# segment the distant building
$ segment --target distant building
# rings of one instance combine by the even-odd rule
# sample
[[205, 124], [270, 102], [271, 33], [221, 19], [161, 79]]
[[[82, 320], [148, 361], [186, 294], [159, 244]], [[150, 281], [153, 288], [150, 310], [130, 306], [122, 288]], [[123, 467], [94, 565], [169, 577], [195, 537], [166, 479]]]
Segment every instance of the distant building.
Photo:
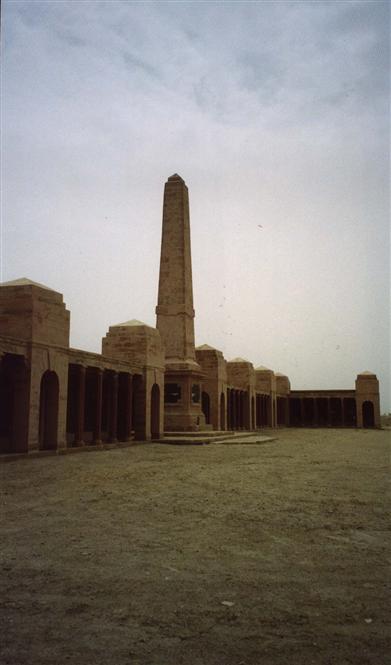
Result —
[[102, 355], [69, 348], [70, 316], [61, 294], [25, 278], [0, 284], [0, 452], [4, 454], [55, 450], [59, 452], [74, 448], [162, 438], [164, 433], [206, 430], [254, 430], [265, 427], [291, 426], [298, 427], [380, 427], [379, 385], [375, 374], [366, 371], [357, 376], [354, 390], [291, 390], [289, 378], [264, 367], [254, 368], [250, 361], [239, 358], [226, 362], [221, 351], [207, 345], [195, 348], [188, 191], [183, 179], [175, 174], [165, 183], [162, 240], [156, 329], [134, 319], [111, 327], [102, 341]]

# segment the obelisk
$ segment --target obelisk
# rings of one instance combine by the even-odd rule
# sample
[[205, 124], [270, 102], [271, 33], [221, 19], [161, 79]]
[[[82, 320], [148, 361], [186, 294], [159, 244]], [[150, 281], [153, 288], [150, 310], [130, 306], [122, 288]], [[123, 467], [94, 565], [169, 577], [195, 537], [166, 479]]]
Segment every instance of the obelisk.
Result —
[[156, 308], [157, 324], [165, 349], [166, 360], [165, 369], [165, 431], [192, 431], [205, 428], [205, 419], [201, 409], [201, 388], [202, 370], [195, 358], [194, 320], [190, 233], [188, 189], [183, 179], [179, 175], [175, 174], [166, 181], [164, 192], [161, 253], [158, 298], [158, 303]]

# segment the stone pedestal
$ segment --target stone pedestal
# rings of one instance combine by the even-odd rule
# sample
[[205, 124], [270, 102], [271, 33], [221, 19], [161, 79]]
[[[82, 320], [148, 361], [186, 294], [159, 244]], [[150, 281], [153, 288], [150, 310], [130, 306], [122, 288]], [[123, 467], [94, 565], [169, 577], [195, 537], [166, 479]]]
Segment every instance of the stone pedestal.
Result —
[[166, 364], [165, 379], [165, 431], [173, 432], [178, 431], [198, 431], [206, 428], [205, 417], [201, 408], [201, 383], [203, 376], [198, 363]]

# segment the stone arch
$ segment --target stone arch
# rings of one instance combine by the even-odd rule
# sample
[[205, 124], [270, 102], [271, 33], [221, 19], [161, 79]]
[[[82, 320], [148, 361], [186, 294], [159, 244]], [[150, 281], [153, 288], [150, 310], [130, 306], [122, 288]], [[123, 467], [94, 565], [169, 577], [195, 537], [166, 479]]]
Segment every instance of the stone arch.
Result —
[[151, 392], [151, 438], [156, 439], [160, 438], [160, 390], [159, 385], [155, 383], [152, 387]]
[[57, 448], [58, 424], [59, 390], [59, 381], [56, 372], [48, 370], [42, 375], [40, 387], [40, 404], [39, 427], [39, 448], [42, 450], [52, 450]]
[[225, 408], [225, 396], [224, 392], [222, 392], [220, 398], [220, 429], [225, 431], [226, 427]]
[[29, 399], [29, 373], [24, 356], [11, 354], [5, 354], [0, 364], [0, 453], [8, 453], [27, 452], [28, 446], [28, 421]]
[[205, 417], [205, 420], [206, 424], [210, 424], [210, 398], [208, 393], [204, 391], [202, 391], [201, 400], [202, 411]]
[[372, 401], [367, 400], [362, 403], [362, 410], [363, 428], [371, 428], [375, 426], [374, 406]]

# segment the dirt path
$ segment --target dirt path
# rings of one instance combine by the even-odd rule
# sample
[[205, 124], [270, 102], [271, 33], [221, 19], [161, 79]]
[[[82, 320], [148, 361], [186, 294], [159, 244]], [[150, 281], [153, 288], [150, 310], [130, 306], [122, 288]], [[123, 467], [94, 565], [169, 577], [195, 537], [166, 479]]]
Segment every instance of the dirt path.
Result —
[[390, 525], [385, 482], [390, 471], [390, 433], [385, 431], [322, 430], [284, 430], [277, 441], [261, 445], [182, 447], [143, 445], [125, 449], [28, 460], [24, 458], [2, 466], [2, 520], [1, 663], [16, 665], [189, 665], [382, 665], [390, 662], [391, 653], [389, 625]]

